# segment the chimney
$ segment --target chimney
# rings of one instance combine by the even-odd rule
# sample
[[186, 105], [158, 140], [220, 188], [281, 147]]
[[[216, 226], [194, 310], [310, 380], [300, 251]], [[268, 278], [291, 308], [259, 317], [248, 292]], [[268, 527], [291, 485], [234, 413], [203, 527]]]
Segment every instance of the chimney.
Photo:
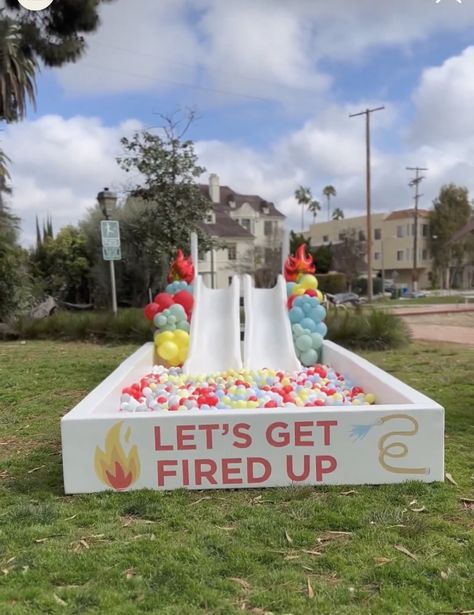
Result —
[[209, 193], [212, 203], [220, 203], [220, 193], [219, 176], [213, 173], [209, 177]]

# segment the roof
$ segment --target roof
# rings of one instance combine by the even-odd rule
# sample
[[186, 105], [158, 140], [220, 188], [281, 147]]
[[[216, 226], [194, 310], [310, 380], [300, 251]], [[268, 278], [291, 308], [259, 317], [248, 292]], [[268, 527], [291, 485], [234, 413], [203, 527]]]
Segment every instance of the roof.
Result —
[[213, 204], [213, 210], [215, 214], [216, 222], [215, 224], [200, 223], [200, 225], [203, 230], [210, 235], [225, 238], [254, 239], [254, 236], [246, 229], [228, 215], [226, 207], [218, 204]]
[[[230, 204], [231, 202], [235, 203], [237, 208], [241, 206], [245, 203], [249, 204], [255, 211], [264, 216], [284, 218], [287, 217], [279, 211], [272, 202], [269, 202], [257, 195], [244, 195], [236, 193], [229, 186], [220, 186], [220, 205], [225, 207], [227, 211], [231, 211]], [[199, 188], [202, 194], [208, 198], [209, 198], [209, 186], [206, 184], [200, 184]], [[264, 207], [268, 207], [268, 214], [263, 211]]]
[[465, 236], [471, 234], [469, 233], [474, 233], [474, 217], [470, 217], [472, 218], [462, 227], [454, 233], [449, 242], [456, 242], [465, 238]]
[[[387, 215], [387, 217], [383, 220], [393, 220], [407, 218], [413, 218], [415, 215], [415, 208], [400, 210], [394, 211]], [[418, 216], [421, 217], [425, 217], [425, 218], [429, 217], [429, 210], [422, 209], [418, 209]]]

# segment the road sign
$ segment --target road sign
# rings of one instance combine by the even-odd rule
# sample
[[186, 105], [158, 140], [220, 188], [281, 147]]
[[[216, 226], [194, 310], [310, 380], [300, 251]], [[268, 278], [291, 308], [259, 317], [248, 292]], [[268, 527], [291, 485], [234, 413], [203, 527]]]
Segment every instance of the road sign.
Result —
[[105, 247], [116, 248], [120, 248], [120, 235], [119, 222], [112, 220], [102, 220], [101, 223], [101, 231], [102, 245], [105, 249]]
[[121, 260], [121, 250], [120, 245], [118, 246], [105, 246], [104, 244], [103, 249], [103, 259], [111, 261], [112, 260]]

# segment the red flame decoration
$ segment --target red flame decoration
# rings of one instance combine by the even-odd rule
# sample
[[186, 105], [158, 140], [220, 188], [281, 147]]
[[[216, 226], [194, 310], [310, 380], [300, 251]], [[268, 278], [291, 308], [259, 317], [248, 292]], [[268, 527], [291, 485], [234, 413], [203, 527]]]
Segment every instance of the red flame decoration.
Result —
[[177, 281], [184, 281], [190, 284], [193, 282], [194, 276], [194, 267], [191, 256], [184, 257], [182, 250], [178, 249], [177, 252], [177, 256], [175, 260], [171, 265], [168, 275], [167, 280], [170, 283]]
[[286, 282], [294, 281], [296, 282], [300, 274], [313, 274], [315, 271], [315, 266], [313, 262], [313, 258], [310, 254], [306, 255], [306, 244], [301, 244], [296, 251], [296, 256], [289, 256], [285, 264], [284, 271]]

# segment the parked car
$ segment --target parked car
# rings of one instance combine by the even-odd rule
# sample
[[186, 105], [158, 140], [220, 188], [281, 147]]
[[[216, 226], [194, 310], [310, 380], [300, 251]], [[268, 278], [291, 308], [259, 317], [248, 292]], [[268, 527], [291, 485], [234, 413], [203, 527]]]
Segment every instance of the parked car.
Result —
[[329, 294], [326, 294], [327, 300], [332, 304], [336, 306], [345, 304], [358, 305], [365, 302], [365, 298], [360, 297], [357, 293], [347, 292], [345, 293], [338, 293], [333, 295]]

